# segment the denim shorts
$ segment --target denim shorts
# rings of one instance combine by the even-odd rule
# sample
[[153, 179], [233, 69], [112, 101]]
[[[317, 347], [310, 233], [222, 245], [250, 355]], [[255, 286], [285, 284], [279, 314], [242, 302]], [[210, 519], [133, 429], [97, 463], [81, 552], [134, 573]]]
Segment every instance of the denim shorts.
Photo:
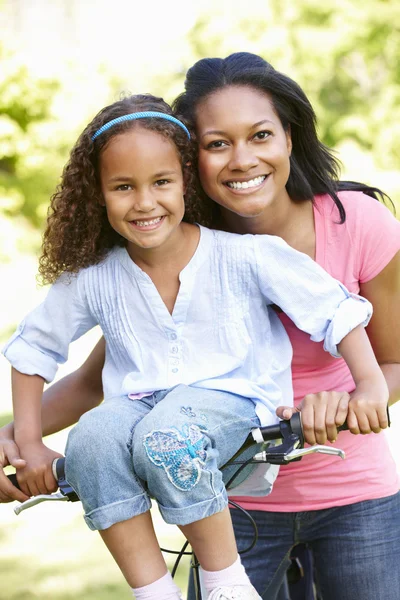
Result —
[[69, 434], [66, 452], [66, 478], [81, 499], [85, 513], [85, 520], [91, 530], [101, 530], [150, 510], [151, 498], [156, 499], [162, 516], [167, 523], [183, 525], [205, 518], [224, 509], [228, 503], [222, 474], [219, 469], [238, 451], [253, 428], [261, 426], [251, 400], [229, 393], [179, 385], [169, 390], [158, 391], [147, 397], [132, 400], [127, 397], [113, 398], [84, 414]]

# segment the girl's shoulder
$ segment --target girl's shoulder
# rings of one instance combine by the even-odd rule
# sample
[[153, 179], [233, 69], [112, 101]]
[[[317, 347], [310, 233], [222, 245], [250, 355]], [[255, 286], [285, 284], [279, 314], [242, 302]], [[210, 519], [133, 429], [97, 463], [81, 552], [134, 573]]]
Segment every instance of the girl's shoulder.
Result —
[[123, 247], [114, 247], [97, 263], [81, 269], [76, 273], [72, 273], [66, 272], [57, 280], [66, 284], [74, 278], [77, 282], [84, 282], [99, 273], [103, 271], [105, 272], [113, 268], [115, 264], [120, 260], [121, 254], [126, 253]]

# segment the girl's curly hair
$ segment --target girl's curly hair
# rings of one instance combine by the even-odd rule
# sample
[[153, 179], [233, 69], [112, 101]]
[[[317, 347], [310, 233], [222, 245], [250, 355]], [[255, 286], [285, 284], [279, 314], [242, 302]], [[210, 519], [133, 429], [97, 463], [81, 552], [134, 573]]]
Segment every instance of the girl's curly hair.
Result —
[[[171, 107], [160, 98], [146, 94], [126, 97], [102, 109], [87, 126], [81, 134], [71, 152], [69, 161], [64, 168], [60, 183], [51, 199], [47, 221], [47, 226], [43, 237], [42, 254], [39, 260], [39, 274], [43, 283], [54, 283], [63, 272], [75, 273], [82, 269], [100, 262], [114, 246], [126, 246], [126, 240], [113, 229], [109, 223], [105, 209], [101, 203], [103, 198], [101, 189], [99, 167], [101, 153], [112, 137], [138, 126], [137, 120], [125, 121], [110, 128], [92, 142], [92, 137], [96, 131], [106, 123], [118, 117], [140, 111], [155, 111], [173, 115]], [[166, 120], [154, 118], [146, 118], [139, 121], [141, 127], [157, 132], [174, 143], [181, 160], [186, 189], [185, 198], [185, 222], [205, 222], [204, 208], [195, 191], [197, 187], [193, 175], [194, 145], [182, 128], [175, 124]]]

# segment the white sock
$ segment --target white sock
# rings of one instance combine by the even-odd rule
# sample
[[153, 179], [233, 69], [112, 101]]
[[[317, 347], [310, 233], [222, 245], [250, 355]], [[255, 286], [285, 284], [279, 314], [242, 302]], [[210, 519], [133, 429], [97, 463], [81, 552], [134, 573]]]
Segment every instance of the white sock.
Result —
[[250, 581], [241, 562], [239, 554], [236, 561], [230, 566], [222, 570], [216, 571], [207, 571], [202, 568], [202, 578], [208, 594], [214, 589], [219, 587], [239, 585], [247, 586], [251, 585]]
[[165, 575], [156, 581], [148, 585], [138, 588], [132, 588], [133, 595], [136, 600], [182, 600], [181, 592], [174, 582], [169, 571]]

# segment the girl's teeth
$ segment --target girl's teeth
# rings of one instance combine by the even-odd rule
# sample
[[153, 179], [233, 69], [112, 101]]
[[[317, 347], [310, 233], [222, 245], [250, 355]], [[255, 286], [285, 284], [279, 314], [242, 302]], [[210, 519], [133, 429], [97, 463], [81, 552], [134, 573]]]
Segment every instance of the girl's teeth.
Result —
[[161, 221], [162, 217], [161, 217], [150, 220], [144, 221], [134, 221], [135, 225], [139, 226], [140, 227], [144, 227], [156, 224]]
[[230, 187], [234, 189], [245, 189], [255, 187], [261, 184], [266, 178], [266, 176], [261, 176], [256, 178], [255, 178], [246, 182], [229, 182], [227, 183], [228, 187]]

